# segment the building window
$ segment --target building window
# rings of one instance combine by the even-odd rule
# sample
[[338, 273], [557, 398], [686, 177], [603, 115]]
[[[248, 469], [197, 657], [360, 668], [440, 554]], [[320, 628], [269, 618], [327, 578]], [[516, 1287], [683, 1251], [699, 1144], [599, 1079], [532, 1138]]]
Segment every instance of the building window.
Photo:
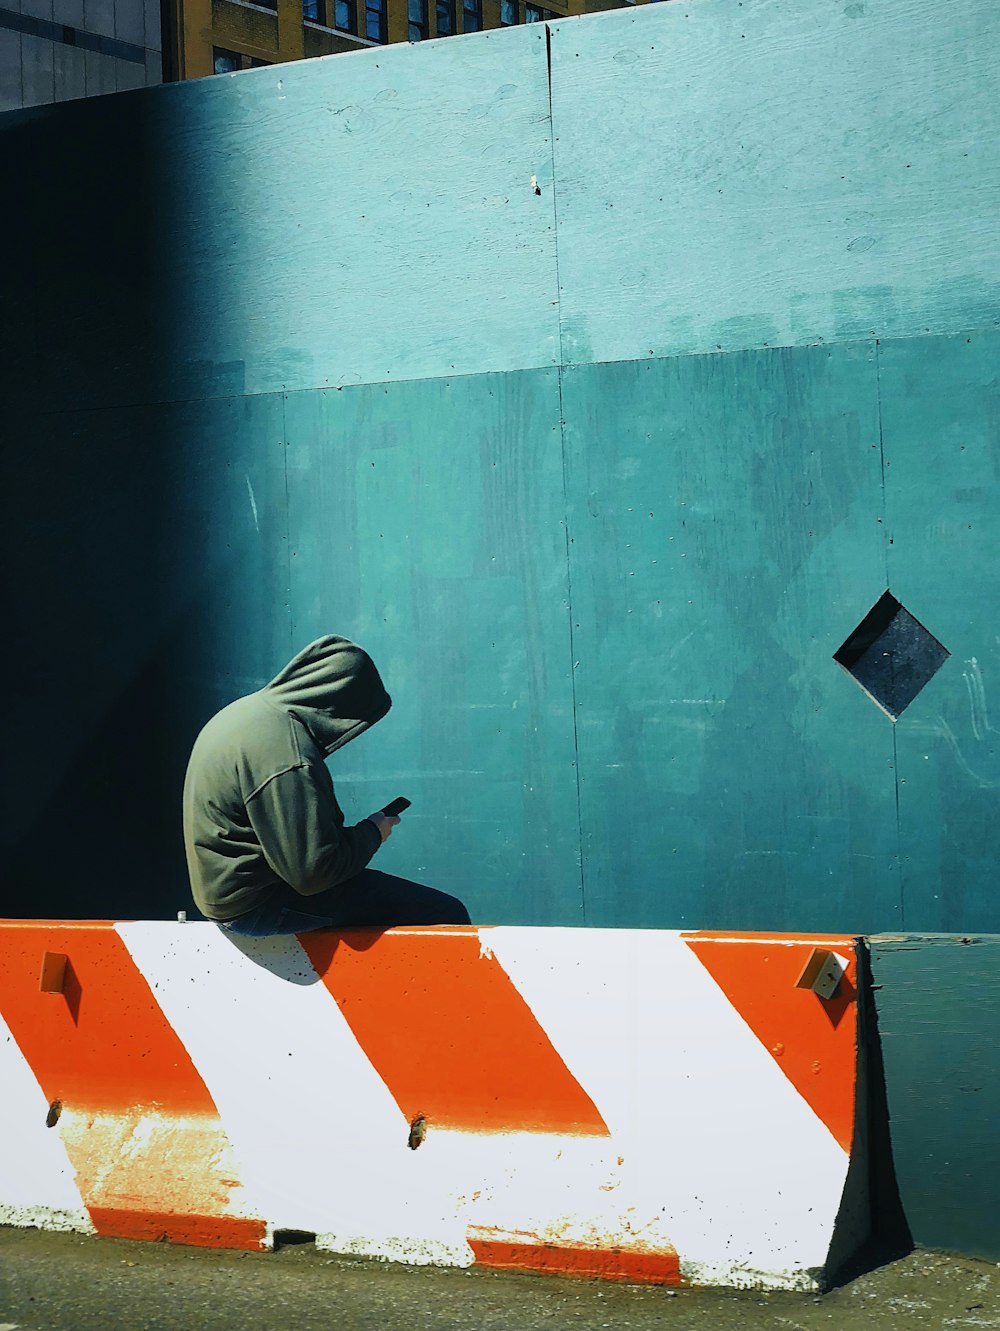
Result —
[[240, 62], [241, 58], [237, 53], [219, 48], [213, 48], [213, 73], [218, 74], [233, 72], [240, 70], [242, 66]]
[[455, 0], [437, 0], [436, 9], [436, 32], [439, 37], [454, 35], [456, 31], [456, 17]]
[[356, 34], [357, 29], [356, 10], [354, 0], [335, 0], [335, 27], [341, 31]]
[[501, 26], [512, 26], [518, 24], [519, 20], [519, 0], [501, 0], [500, 7], [500, 20]]
[[387, 42], [386, 25], [386, 0], [366, 0], [365, 25], [366, 36], [369, 40], [383, 44]]
[[213, 47], [213, 74], [221, 74], [228, 73], [265, 66], [272, 62], [251, 57], [247, 55], [223, 48]]
[[463, 0], [463, 31], [467, 33], [480, 31], [482, 27], [482, 7], [481, 0]]
[[429, 35], [428, 0], [408, 0], [408, 39], [413, 42], [425, 40]]
[[525, 22], [530, 23], [554, 20], [562, 16], [554, 12], [530, 3], [527, 3], [525, 7], [526, 18]]
[[325, 20], [323, 0], [302, 0], [303, 20], [323, 24]]

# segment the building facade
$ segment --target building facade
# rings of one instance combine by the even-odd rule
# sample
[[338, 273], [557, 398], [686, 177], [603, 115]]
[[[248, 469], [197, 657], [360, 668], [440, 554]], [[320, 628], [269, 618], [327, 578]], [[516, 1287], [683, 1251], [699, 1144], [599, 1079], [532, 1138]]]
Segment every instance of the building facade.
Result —
[[394, 43], [419, 41], [567, 17], [648, 0], [550, 0], [546, 7], [531, 0], [162, 0], [139, 0], [0, 0], [0, 111], [149, 86], [160, 82], [195, 78]]
[[528, 0], [260, 0], [260, 4], [239, 0], [174, 0], [172, 43], [176, 45], [179, 78], [187, 79], [393, 43], [423, 40], [566, 17], [602, 9], [621, 7], [610, 0], [549, 0], [546, 7]]
[[160, 0], [0, 0], [0, 112], [152, 85], [163, 81]]

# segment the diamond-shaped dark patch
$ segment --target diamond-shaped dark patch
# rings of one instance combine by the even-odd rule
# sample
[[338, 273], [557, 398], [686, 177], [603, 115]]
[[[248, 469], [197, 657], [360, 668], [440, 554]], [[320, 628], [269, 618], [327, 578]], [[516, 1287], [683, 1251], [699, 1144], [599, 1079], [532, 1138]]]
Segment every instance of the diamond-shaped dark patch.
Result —
[[897, 719], [931, 679], [949, 656], [948, 650], [906, 610], [890, 592], [886, 591], [834, 655], [834, 659], [843, 666], [890, 717]]

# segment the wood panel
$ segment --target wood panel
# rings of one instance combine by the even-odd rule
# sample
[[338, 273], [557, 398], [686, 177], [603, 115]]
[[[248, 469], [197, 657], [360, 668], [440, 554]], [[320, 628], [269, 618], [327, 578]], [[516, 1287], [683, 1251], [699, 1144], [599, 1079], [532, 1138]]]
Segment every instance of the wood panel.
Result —
[[580, 896], [557, 370], [415, 382], [290, 395], [287, 404], [293, 624], [297, 643], [331, 631], [356, 639], [372, 653], [395, 704], [388, 718], [331, 763], [337, 787], [359, 817], [399, 793], [414, 803], [379, 859], [379, 866], [460, 896], [478, 921], [559, 924], [580, 922]]
[[943, 9], [933, 0], [899, 0], [823, 5], [787, 0], [655, 5], [552, 25], [552, 91], [564, 359], [583, 362], [883, 335], [891, 337], [993, 324], [1000, 296], [1000, 159], [993, 148], [1000, 130], [1000, 14], [989, 0]]
[[995, 886], [1000, 839], [997, 793], [1000, 788], [1000, 726], [995, 711], [1000, 681], [1000, 646], [995, 615], [1000, 599], [1000, 518], [996, 492], [1000, 479], [1000, 386], [997, 375], [1000, 335], [994, 332], [887, 342], [880, 349], [880, 373], [886, 476], [890, 584], [895, 595], [952, 655], [896, 724], [906, 928], [925, 930], [995, 929], [998, 921]]
[[571, 582], [587, 924], [633, 926], [864, 931], [898, 921], [898, 889], [893, 872], [896, 837], [891, 724], [831, 656], [885, 586], [874, 347], [862, 345], [736, 354], [567, 369], [564, 383], [571, 551]]
[[5, 301], [18, 382], [35, 385], [55, 405], [89, 405], [288, 390], [553, 364], [558, 359], [557, 298], [545, 31], [541, 24], [462, 40], [397, 47], [278, 66], [12, 118], [0, 143], [4, 175], [20, 182], [18, 210], [4, 219], [4, 245], [12, 253], [45, 256], [11, 275]]

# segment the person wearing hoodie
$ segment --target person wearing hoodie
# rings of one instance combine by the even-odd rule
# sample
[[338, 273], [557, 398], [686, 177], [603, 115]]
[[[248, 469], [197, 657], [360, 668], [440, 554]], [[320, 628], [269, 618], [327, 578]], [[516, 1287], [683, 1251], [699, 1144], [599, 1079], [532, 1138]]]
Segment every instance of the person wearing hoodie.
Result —
[[384, 718], [392, 702], [368, 653], [345, 638], [329, 634], [303, 648], [265, 688], [229, 704], [207, 722], [194, 743], [183, 789], [184, 843], [193, 896], [200, 912], [229, 932], [257, 937], [355, 925], [469, 923], [469, 915], [457, 898], [366, 867], [400, 820], [380, 810], [348, 827], [324, 760]]

